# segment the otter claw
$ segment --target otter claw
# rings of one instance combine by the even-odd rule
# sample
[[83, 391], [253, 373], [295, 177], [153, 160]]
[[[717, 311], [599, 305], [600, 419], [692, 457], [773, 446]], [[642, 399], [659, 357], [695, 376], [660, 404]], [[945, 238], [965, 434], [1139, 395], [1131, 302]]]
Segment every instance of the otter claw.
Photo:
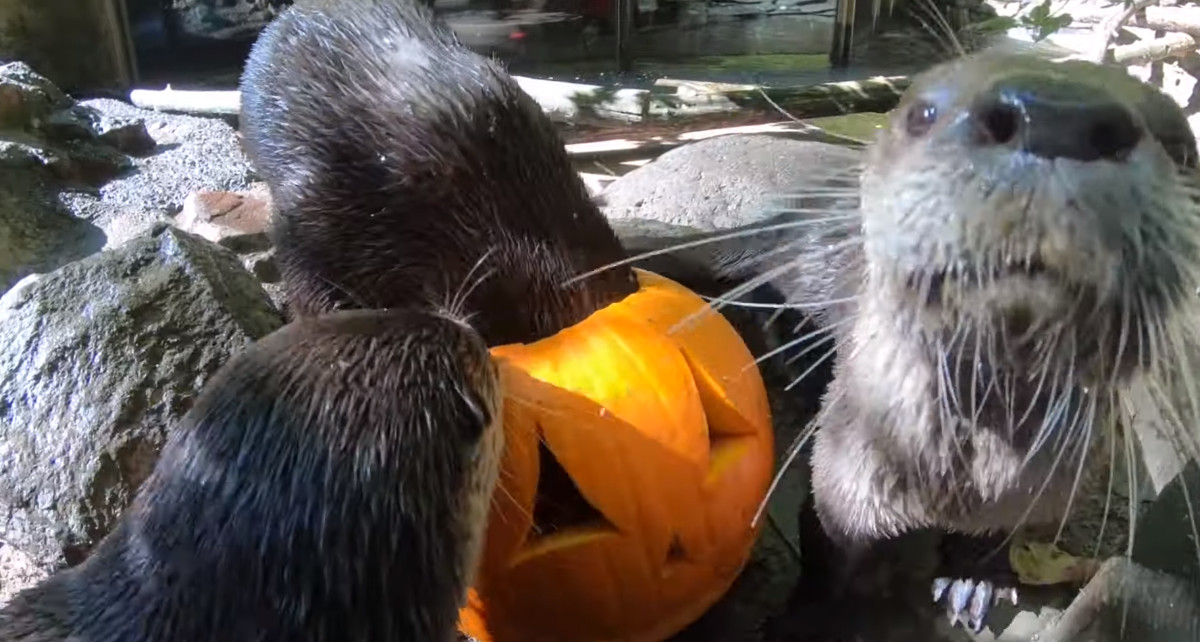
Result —
[[948, 588], [951, 586], [951, 578], [936, 578], [933, 583], [933, 600], [935, 603], [940, 601]]
[[963, 579], [938, 578], [933, 581], [932, 590], [935, 602], [940, 602], [943, 596], [947, 597], [947, 615], [952, 626], [960, 622], [973, 633], [980, 633], [992, 606], [1002, 599], [1008, 600], [1016, 605], [1017, 599], [1015, 588], [1005, 588], [997, 589], [992, 582]]

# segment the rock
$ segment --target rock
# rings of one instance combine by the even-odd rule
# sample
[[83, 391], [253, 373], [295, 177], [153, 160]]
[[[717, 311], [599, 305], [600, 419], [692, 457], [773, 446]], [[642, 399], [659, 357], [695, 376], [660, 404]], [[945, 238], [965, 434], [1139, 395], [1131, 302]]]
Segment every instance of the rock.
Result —
[[243, 264], [260, 282], [278, 309], [286, 310], [286, 297], [283, 289], [281, 273], [277, 263], [269, 232], [273, 208], [270, 193], [265, 184], [257, 183], [245, 191], [200, 191], [188, 196], [180, 213], [175, 219], [175, 224], [181, 228], [219, 244], [239, 254]]
[[6, 603], [17, 593], [38, 583], [49, 575], [45, 570], [38, 567], [30, 558], [13, 547], [0, 541], [0, 608]]
[[1082, 591], [1058, 621], [1037, 637], [1040, 642], [1116, 642], [1120, 640], [1135, 640], [1139, 642], [1176, 642], [1200, 640], [1200, 585], [1172, 575], [1143, 567], [1125, 558], [1113, 558], [1107, 562]]
[[0, 66], [0, 130], [0, 167], [44, 172], [29, 182], [51, 179], [59, 182], [38, 198], [54, 198], [73, 216], [89, 221], [104, 232], [105, 247], [115, 247], [179, 213], [187, 194], [197, 191], [235, 190], [249, 187], [253, 174], [232, 127], [222, 120], [165, 114], [142, 110], [116, 100], [99, 99], [74, 103], [50, 82], [20, 62]]
[[[235, 130], [223, 120], [169, 114], [140, 109], [116, 100], [96, 99], [80, 102], [82, 106], [95, 110], [105, 122], [115, 123], [141, 121], [156, 146], [154, 154], [130, 159], [133, 171], [123, 173], [96, 190], [76, 190], [63, 193], [62, 200], [75, 215], [93, 222], [105, 231], [110, 249], [146, 232], [157, 222], [171, 222], [171, 218], [180, 212], [188, 195], [200, 191], [235, 191], [250, 188], [254, 174], [242, 152]], [[93, 148], [112, 149], [106, 146], [92, 145]]]
[[[694, 227], [703, 230], [722, 229], [752, 222], [768, 214], [779, 196], [789, 195], [802, 187], [813, 188], [830, 179], [851, 178], [853, 169], [861, 159], [862, 151], [832, 144], [764, 134], [738, 134], [719, 136], [676, 148], [610, 183], [600, 194], [603, 212], [611, 219], [641, 218]], [[835, 198], [812, 198], [793, 205], [813, 208], [834, 206]]]
[[244, 265], [264, 284], [276, 284], [281, 283], [282, 279], [281, 273], [275, 260], [273, 251], [266, 251], [264, 252], [252, 253], [243, 258]]
[[31, 558], [45, 571], [81, 561], [97, 541], [106, 534], [152, 468], [166, 436], [216, 369], [250, 342], [279, 327], [281, 320], [260, 286], [231, 253], [189, 233], [163, 226], [116, 249], [96, 254], [44, 276], [28, 278], [0, 299], [0, 539]]
[[609, 219], [610, 226], [621, 240], [639, 237], [656, 238], [674, 238], [704, 231], [694, 227], [652, 219], [628, 217], [628, 218]]
[[92, 254], [104, 246], [105, 240], [103, 232], [95, 226], [72, 216], [58, 202], [54, 195], [36, 175], [18, 170], [0, 168], [0, 293], [4, 292], [24, 276], [34, 273], [51, 271], [69, 262]]
[[51, 114], [41, 128], [49, 140], [62, 142], [77, 141], [96, 141], [129, 155], [143, 156], [155, 150], [157, 144], [147, 131], [144, 120], [140, 118], [118, 117], [110, 117], [87, 105], [75, 105]]
[[272, 204], [269, 193], [264, 186], [258, 185], [254, 189], [242, 192], [220, 191], [202, 191], [193, 193], [186, 198], [181, 212], [175, 219], [176, 225], [240, 254], [262, 252], [272, 248], [268, 233], [271, 220]]
[[[31, 169], [48, 168], [52, 169], [57, 166], [70, 161], [51, 150], [41, 149], [38, 141], [30, 136], [18, 135], [7, 133], [0, 140], [0, 168], [7, 169]], [[59, 170], [53, 173], [60, 174]]]
[[52, 110], [68, 106], [71, 102], [62, 91], [46, 78], [38, 74], [28, 65], [22, 62], [10, 62], [0, 66], [0, 129], [26, 129], [38, 126], [41, 120], [49, 115]]
[[[1057, 609], [1043, 607], [1036, 613], [1030, 610], [1020, 611], [998, 637], [990, 638], [998, 642], [1025, 642], [1036, 639], [1037, 634], [1058, 618], [1062, 612]], [[979, 642], [986, 642], [987, 638], [982, 635], [975, 638]]]
[[1137, 526], [1131, 560], [1148, 569], [1169, 573], [1200, 584], [1200, 544], [1194, 530], [1200, 523], [1200, 465], [1193, 460], [1170, 482], [1143, 513]]

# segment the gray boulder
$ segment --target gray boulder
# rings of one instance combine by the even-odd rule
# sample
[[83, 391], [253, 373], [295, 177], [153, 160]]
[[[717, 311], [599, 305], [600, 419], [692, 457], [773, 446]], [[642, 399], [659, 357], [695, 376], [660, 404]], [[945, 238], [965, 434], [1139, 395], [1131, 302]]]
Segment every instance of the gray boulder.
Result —
[[260, 285], [231, 252], [178, 229], [161, 226], [117, 249], [101, 252], [46, 275], [26, 278], [0, 299], [0, 540], [30, 557], [40, 568], [48, 570], [81, 561], [110, 528], [154, 465], [165, 438], [216, 369], [247, 344], [277, 328], [282, 321]]
[[168, 114], [140, 109], [121, 101], [106, 99], [75, 101], [22, 62], [0, 65], [0, 166], [40, 171], [39, 176], [55, 182], [44, 192], [61, 203], [67, 212], [102, 229], [106, 237], [104, 247], [114, 247], [149, 230], [157, 222], [167, 222], [180, 211], [187, 196], [196, 191], [245, 189], [253, 182], [253, 172], [241, 149], [235, 129], [222, 119]]
[[39, 272], [47, 272], [100, 250], [105, 245], [105, 236], [99, 228], [70, 214], [46, 187], [43, 179], [35, 172], [0, 168], [0, 293], [4, 292], [24, 276]]
[[1150, 569], [1124, 558], [1113, 558], [1105, 563], [1059, 620], [1035, 638], [1043, 642], [1115, 642], [1127, 640], [1142, 642], [1188, 642], [1200, 640], [1200, 585], [1174, 575]]
[[0, 66], [0, 129], [25, 129], [36, 126], [54, 110], [70, 106], [71, 100], [55, 85], [23, 62], [13, 61]]
[[[77, 216], [92, 222], [105, 231], [110, 248], [144, 233], [157, 222], [168, 222], [180, 212], [188, 195], [197, 191], [225, 190], [232, 191], [247, 189], [253, 181], [253, 172], [241, 149], [235, 130], [223, 120], [160, 113], [141, 109], [110, 98], [81, 101], [79, 106], [96, 111], [95, 121], [102, 123], [143, 123], [146, 131], [155, 144], [154, 151], [130, 158], [132, 169], [112, 178], [97, 189], [78, 189], [64, 192], [61, 197], [65, 205]], [[135, 132], [130, 139], [133, 143], [122, 143], [123, 137], [115, 134], [111, 144], [133, 145], [140, 150], [140, 135], [127, 124], [123, 130]], [[96, 129], [101, 141], [106, 134], [122, 129]]]
[[[782, 197], [810, 191], [827, 181], [851, 177], [862, 157], [861, 150], [832, 144], [767, 134], [733, 134], [711, 138], [674, 149], [612, 182], [599, 195], [605, 215], [611, 219], [641, 218], [706, 230], [728, 228], [748, 223], [767, 215]], [[804, 202], [805, 207], [834, 206], [836, 199], [821, 197]]]

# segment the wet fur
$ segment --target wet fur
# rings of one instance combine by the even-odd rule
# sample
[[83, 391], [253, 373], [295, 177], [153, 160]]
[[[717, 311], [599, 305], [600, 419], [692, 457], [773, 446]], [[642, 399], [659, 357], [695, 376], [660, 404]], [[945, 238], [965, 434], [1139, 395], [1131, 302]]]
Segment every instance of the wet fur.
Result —
[[155, 469], [117, 525], [87, 560], [18, 595], [0, 614], [0, 638], [8, 642], [206, 642], [211, 640], [292, 642], [402, 640], [451, 640], [482, 536], [478, 504], [487, 505], [495, 481], [502, 442], [500, 385], [482, 339], [461, 321], [422, 311], [348, 311], [294, 323], [262, 339], [224, 366], [170, 439]]
[[0, 639], [24, 642], [300, 641], [450, 640], [480, 547], [501, 447], [499, 383], [485, 347], [546, 337], [637, 289], [631, 270], [618, 268], [591, 282], [565, 285], [570, 276], [623, 257], [623, 250], [576, 175], [548, 118], [497, 64], [465, 49], [423, 6], [401, 1], [300, 2], [265, 29], [248, 60], [242, 84], [244, 145], [271, 192], [278, 213], [272, 231], [294, 322], [236, 357], [205, 391], [169, 443], [149, 480], [113, 531], [86, 561], [19, 595], [0, 614]]
[[490, 345], [544, 338], [636, 290], [637, 284], [628, 268], [610, 271], [585, 284], [563, 285], [571, 276], [624, 257], [620, 245], [574, 170], [553, 124], [498, 63], [467, 50], [422, 4], [408, 2], [352, 0], [328, 4], [302, 2], [276, 20], [256, 44], [244, 74], [242, 125], [245, 149], [271, 190], [278, 213], [273, 233], [291, 311], [300, 316], [347, 307], [385, 308], [413, 301], [440, 301], [468, 280], [474, 281], [463, 305], [468, 314], [488, 311], [473, 321]]
[[[1106, 475], [1110, 448], [1132, 449], [1130, 408], [1149, 403], [1167, 417], [1169, 437], [1184, 456], [1200, 455], [1200, 390], [1192, 374], [1200, 354], [1194, 326], [1200, 314], [1194, 291], [1200, 282], [1200, 239], [1195, 142], [1180, 110], [1166, 96], [1119, 71], [1078, 62], [1060, 66], [1032, 57], [990, 53], [944, 64], [918, 77], [859, 167], [810, 178], [813, 192], [859, 199], [821, 212], [783, 206], [780, 214], [754, 226], [772, 231], [726, 230], [683, 240], [691, 246], [674, 252], [679, 240], [630, 239], [630, 253], [668, 252], [674, 276], [739, 282], [725, 298], [734, 300], [753, 287], [767, 283], [824, 324], [829, 339], [818, 355], [835, 348], [835, 372], [820, 413], [812, 454], [814, 495], [822, 524], [830, 536], [850, 547], [928, 527], [974, 534], [1005, 532], [1026, 524], [1055, 524], [1066, 517], [1073, 493], [1093, 475]], [[1017, 158], [1009, 150], [962, 148], [954, 117], [985, 84], [1005, 73], [1028, 73], [1087, 81], [1135, 113], [1148, 132], [1124, 164]], [[992, 266], [1027, 263], [1033, 257], [1048, 264], [1057, 287], [1009, 285], [990, 279]], [[941, 117], [924, 137], [906, 134], [907, 111], [921, 98], [940, 100]], [[1028, 314], [1010, 316], [1023, 300]]]

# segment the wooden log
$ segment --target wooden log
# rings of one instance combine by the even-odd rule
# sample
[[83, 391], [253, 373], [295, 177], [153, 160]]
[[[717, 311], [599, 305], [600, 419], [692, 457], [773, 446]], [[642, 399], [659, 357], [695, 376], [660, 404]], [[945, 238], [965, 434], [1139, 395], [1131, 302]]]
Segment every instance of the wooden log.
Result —
[[[756, 110], [765, 113], [777, 113], [781, 109], [794, 118], [813, 118], [865, 111], [887, 111], [895, 105], [909, 81], [906, 77], [880, 77], [807, 86], [780, 88], [761, 88], [742, 85], [728, 91], [712, 91], [702, 83], [679, 81], [673, 92], [599, 86], [514, 76], [515, 80], [546, 112], [553, 121], [574, 124], [597, 122], [636, 123], [654, 121], [668, 121]], [[160, 91], [140, 89], [131, 92], [130, 99], [136, 106], [165, 111], [234, 115], [239, 112], [240, 98], [237, 91], [181, 91], [168, 88]]]
[[1195, 51], [1197, 47], [1196, 39], [1185, 33], [1171, 33], [1163, 37], [1115, 47], [1112, 49], [1113, 62], [1120, 65], [1140, 65], [1170, 58], [1179, 57]]
[[902, 76], [868, 78], [861, 81], [846, 81], [801, 87], [756, 89], [725, 92], [719, 95], [743, 109], [775, 110], [782, 109], [792, 117], [801, 119], [833, 116], [864, 112], [888, 112], [894, 107], [910, 83], [910, 78]]
[[1096, 37], [1096, 47], [1087, 58], [1093, 62], [1102, 63], [1110, 61], [1115, 62], [1115, 58], [1110, 58], [1111, 45], [1119, 32], [1125, 25], [1148, 6], [1159, 0], [1135, 0], [1131, 3], [1113, 10], [1111, 14], [1093, 28], [1093, 32]]
[[134, 89], [130, 93], [130, 102], [138, 107], [159, 111], [209, 115], [237, 115], [240, 111], [240, 92], [236, 90], [226, 91], [198, 90], [175, 90], [168, 86], [161, 90]]
[[[623, 138], [566, 144], [567, 153], [575, 160], [612, 160], [617, 163], [622, 159], [657, 155], [676, 147], [689, 143], [724, 135], [737, 134], [768, 134], [787, 135], [812, 139], [831, 140], [832, 135], [805, 123], [789, 121], [764, 124], [682, 132], [672, 136], [656, 136], [633, 138]], [[854, 142], [840, 139], [836, 142], [847, 144], [858, 144]]]
[[1170, 32], [1181, 32], [1200, 37], [1200, 8], [1192, 6], [1182, 7], [1169, 7], [1147, 6], [1145, 10], [1144, 18], [1138, 21], [1139, 26]]

